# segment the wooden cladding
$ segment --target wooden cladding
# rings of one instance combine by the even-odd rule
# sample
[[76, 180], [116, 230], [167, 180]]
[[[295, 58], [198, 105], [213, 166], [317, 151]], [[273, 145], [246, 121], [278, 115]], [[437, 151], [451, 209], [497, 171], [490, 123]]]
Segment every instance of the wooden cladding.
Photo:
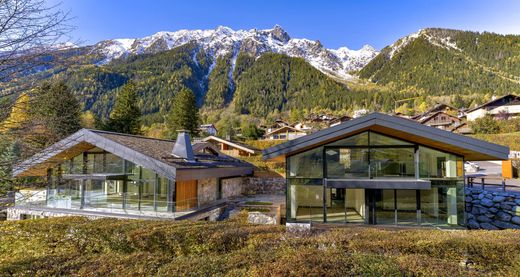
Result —
[[198, 204], [197, 193], [197, 180], [188, 180], [184, 181], [176, 181], [176, 211], [182, 211], [194, 208], [196, 208]]
[[506, 161], [502, 161], [502, 177], [508, 179], [513, 178], [513, 173], [512, 160], [504, 160]]

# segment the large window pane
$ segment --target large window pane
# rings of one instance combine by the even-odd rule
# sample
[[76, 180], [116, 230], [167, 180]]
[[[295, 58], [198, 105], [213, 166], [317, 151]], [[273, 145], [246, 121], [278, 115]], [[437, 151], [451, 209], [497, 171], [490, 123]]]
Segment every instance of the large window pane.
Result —
[[168, 189], [169, 181], [167, 178], [161, 177], [158, 179], [157, 192], [156, 190], [157, 195], [156, 198], [157, 204], [156, 202], [157, 211], [167, 211], [168, 205]]
[[327, 222], [334, 223], [363, 223], [365, 218], [365, 198], [364, 189], [329, 188], [331, 200], [327, 207]]
[[141, 210], [154, 210], [154, 198], [155, 188], [156, 174], [152, 171], [148, 169], [144, 168], [142, 168], [141, 182], [142, 186], [141, 205]]
[[314, 178], [319, 178], [323, 177], [323, 147], [319, 147], [302, 153], [297, 154], [288, 158], [289, 162], [289, 177]]
[[376, 218], [377, 224], [395, 224], [395, 194], [394, 190], [380, 190], [375, 192], [376, 194], [376, 200], [375, 204]]
[[370, 145], [373, 146], [386, 146], [407, 145], [412, 145], [414, 144], [408, 142], [397, 139], [383, 135], [374, 132], [370, 132]]
[[417, 209], [416, 190], [396, 190], [397, 210], [397, 218], [398, 224], [407, 224], [414, 225], [418, 223], [417, 218]]
[[453, 178], [462, 177], [463, 172], [462, 167], [462, 159], [452, 154], [443, 152], [429, 148], [421, 146], [419, 148], [419, 158], [420, 178]]
[[[323, 187], [320, 179], [288, 179], [288, 185], [287, 196], [288, 198], [287, 217], [290, 222], [309, 222], [314, 221], [319, 222], [323, 222]], [[330, 189], [327, 193], [327, 205], [330, 205]]]
[[371, 177], [374, 178], [415, 178], [414, 148], [371, 148], [370, 161]]
[[364, 132], [359, 134], [348, 137], [328, 144], [327, 146], [368, 146], [368, 132]]
[[368, 178], [369, 167], [368, 160], [368, 149], [362, 148], [340, 148], [336, 149], [326, 149], [327, 176], [329, 178]]

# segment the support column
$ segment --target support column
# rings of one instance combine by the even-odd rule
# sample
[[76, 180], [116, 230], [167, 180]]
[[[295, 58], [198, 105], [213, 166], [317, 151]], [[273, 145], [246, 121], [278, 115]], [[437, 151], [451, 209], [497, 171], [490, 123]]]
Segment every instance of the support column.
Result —
[[327, 221], [327, 192], [326, 194], [327, 186], [327, 178], [323, 178], [323, 222], [326, 223]]

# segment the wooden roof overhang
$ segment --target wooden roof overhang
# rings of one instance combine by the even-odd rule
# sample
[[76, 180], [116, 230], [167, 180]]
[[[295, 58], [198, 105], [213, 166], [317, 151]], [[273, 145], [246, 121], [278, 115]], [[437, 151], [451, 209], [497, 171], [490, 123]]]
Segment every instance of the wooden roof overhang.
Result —
[[373, 113], [366, 116], [354, 119], [332, 127], [274, 146], [263, 151], [263, 156], [264, 160], [273, 160], [284, 161], [285, 157], [311, 149], [365, 131], [370, 130], [439, 150], [463, 156], [467, 160], [507, 160], [510, 148], [500, 145], [491, 143], [432, 127], [423, 125], [417, 122], [411, 120], [379, 113]]

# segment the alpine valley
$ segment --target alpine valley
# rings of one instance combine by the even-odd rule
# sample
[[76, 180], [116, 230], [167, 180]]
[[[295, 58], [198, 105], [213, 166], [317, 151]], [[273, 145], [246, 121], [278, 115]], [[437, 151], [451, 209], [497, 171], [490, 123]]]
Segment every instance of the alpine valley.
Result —
[[[346, 48], [328, 49], [318, 41], [293, 38], [279, 26], [265, 30], [233, 30], [223, 26], [210, 30], [181, 30], [174, 32], [159, 32], [146, 38], [106, 40], [90, 46], [59, 48], [56, 55], [67, 61], [66, 66], [49, 63], [0, 85], [1, 91], [19, 93], [49, 78], [64, 80], [81, 99], [84, 109], [105, 118], [112, 108], [115, 93], [129, 80], [135, 80], [140, 97], [139, 105], [144, 114], [143, 118], [146, 125], [162, 122], [170, 107], [172, 97], [183, 88], [191, 89], [196, 96], [198, 104], [206, 113], [218, 113], [224, 110], [263, 118], [276, 113], [297, 110], [327, 109], [333, 111], [349, 111], [362, 108], [387, 112], [399, 108], [405, 112], [415, 112], [424, 103], [435, 101], [447, 102], [456, 106], [470, 106], [481, 103], [495, 95], [520, 92], [520, 36], [441, 29], [424, 29], [403, 38], [379, 51], [367, 44], [357, 51]], [[410, 103], [398, 101], [402, 99], [412, 99]]]

